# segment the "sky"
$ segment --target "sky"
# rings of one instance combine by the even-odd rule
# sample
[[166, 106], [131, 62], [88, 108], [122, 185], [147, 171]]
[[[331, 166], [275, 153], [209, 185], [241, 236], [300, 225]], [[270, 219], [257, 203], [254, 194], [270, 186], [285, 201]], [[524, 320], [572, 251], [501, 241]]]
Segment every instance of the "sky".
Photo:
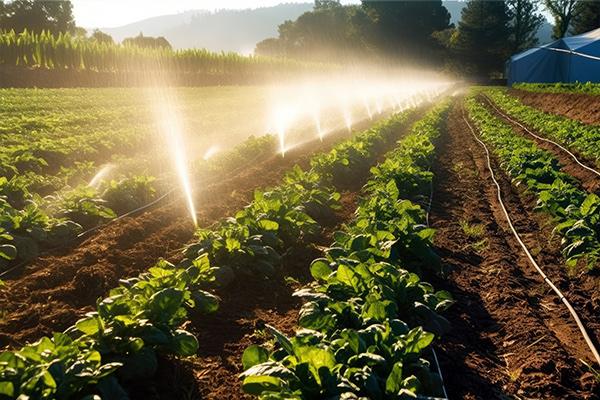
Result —
[[[311, 0], [193, 0], [72, 0], [75, 18], [77, 25], [87, 28], [107, 28], [121, 26], [144, 19], [156, 16], [181, 13], [188, 10], [205, 9], [209, 10], [222, 9], [241, 9], [271, 6], [286, 2], [313, 2]], [[343, 4], [359, 3], [359, 0], [343, 0]]]

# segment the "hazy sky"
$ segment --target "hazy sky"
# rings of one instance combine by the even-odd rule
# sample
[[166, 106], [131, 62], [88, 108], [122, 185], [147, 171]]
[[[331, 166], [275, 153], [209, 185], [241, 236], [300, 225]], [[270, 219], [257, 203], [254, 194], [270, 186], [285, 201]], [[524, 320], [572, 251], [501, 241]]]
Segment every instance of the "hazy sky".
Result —
[[[211, 10], [228, 8], [233, 9], [255, 8], [275, 5], [286, 2], [293, 3], [312, 2], [312, 0], [197, 0], [72, 0], [77, 25], [88, 28], [109, 27], [119, 26], [154, 16], [179, 13], [184, 11], [198, 9], [207, 9]], [[343, 4], [358, 3], [360, 0], [342, 0]]]

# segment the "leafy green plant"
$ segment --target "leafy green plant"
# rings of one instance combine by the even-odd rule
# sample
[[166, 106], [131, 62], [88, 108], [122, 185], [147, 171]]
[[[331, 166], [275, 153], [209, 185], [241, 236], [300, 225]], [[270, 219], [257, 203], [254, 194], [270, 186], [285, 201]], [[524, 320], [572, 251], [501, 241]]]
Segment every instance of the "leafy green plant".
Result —
[[[422, 226], [425, 215], [420, 207], [400, 198], [401, 188], [396, 186], [396, 175], [409, 174], [412, 170], [430, 180], [432, 175], [420, 173], [430, 162], [433, 151], [431, 140], [437, 137], [440, 121], [449, 105], [443, 104], [425, 118], [426, 122], [413, 126], [413, 133], [400, 142], [398, 149], [388, 154], [388, 158], [401, 162], [385, 162], [376, 167], [366, 187], [367, 195], [356, 212], [357, 217], [344, 231], [335, 233], [335, 242], [326, 252], [326, 258], [314, 260], [310, 268], [314, 282], [294, 294], [306, 300], [299, 314], [300, 331], [290, 339], [272, 327], [266, 327], [275, 339], [274, 347], [251, 345], [243, 354], [242, 361], [245, 371], [241, 375], [244, 391], [264, 399], [383, 398], [413, 398], [419, 395], [441, 395], [441, 378], [431, 370], [429, 362], [422, 357], [422, 352], [433, 342], [435, 334], [442, 335], [449, 323], [439, 314], [453, 302], [447, 292], [435, 292], [431, 286], [399, 266], [430, 252], [433, 232]], [[426, 194], [411, 186], [405, 191], [415, 197]], [[428, 140], [415, 140], [417, 135], [424, 136]], [[429, 185], [417, 185], [421, 189], [428, 190]], [[422, 262], [431, 258], [423, 257]]]
[[554, 218], [557, 225], [554, 231], [562, 236], [562, 250], [568, 266], [575, 266], [579, 260], [583, 260], [591, 270], [597, 266], [600, 253], [600, 231], [596, 217], [592, 215], [597, 209], [595, 205], [597, 196], [589, 194], [579, 188], [576, 179], [561, 171], [561, 167], [552, 154], [539, 148], [530, 140], [514, 132], [511, 127], [492, 115], [483, 105], [476, 100], [475, 92], [466, 100], [466, 107], [471, 118], [479, 130], [483, 140], [491, 144], [494, 152], [500, 159], [502, 168], [512, 177], [516, 184], [523, 184], [537, 199], [537, 209], [546, 212]]
[[156, 191], [152, 184], [156, 178], [145, 175], [135, 175], [137, 176], [128, 177], [118, 180], [112, 180], [106, 183], [107, 188], [103, 192], [101, 197], [106, 203], [106, 207], [114, 211], [117, 215], [121, 215], [140, 207], [151, 202], [156, 197]]

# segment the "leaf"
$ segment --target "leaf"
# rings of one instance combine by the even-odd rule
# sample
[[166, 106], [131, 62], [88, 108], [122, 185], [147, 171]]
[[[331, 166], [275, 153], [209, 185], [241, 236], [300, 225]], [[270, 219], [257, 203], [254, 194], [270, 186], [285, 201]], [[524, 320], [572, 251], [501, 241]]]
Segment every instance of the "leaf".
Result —
[[86, 335], [90, 336], [94, 335], [100, 331], [102, 325], [100, 318], [93, 316], [77, 321], [75, 325], [78, 330], [82, 332]]
[[12, 382], [0, 382], [0, 395], [8, 396], [9, 397], [13, 397], [14, 395], [14, 386]]
[[184, 330], [177, 330], [174, 336], [170, 347], [173, 352], [177, 355], [182, 356], [191, 356], [197, 353], [199, 346], [198, 341], [195, 336], [188, 332]]
[[310, 271], [313, 278], [317, 280], [325, 280], [333, 272], [328, 263], [326, 259], [316, 259], [311, 263], [310, 267]]
[[15, 246], [8, 244], [2, 244], [4, 245], [0, 245], [0, 257], [5, 259], [8, 260], [14, 260], [17, 256], [17, 249]]
[[279, 224], [275, 221], [264, 219], [257, 221], [257, 225], [261, 228], [268, 231], [277, 231], [279, 228]]
[[397, 395], [402, 388], [402, 382], [403, 364], [399, 361], [394, 364], [393, 368], [386, 381], [386, 394], [393, 395]]
[[180, 307], [183, 301], [183, 297], [184, 295], [182, 291], [174, 288], [166, 288], [153, 295], [149, 300], [148, 305], [152, 312], [160, 316], [162, 320], [167, 320], [171, 318]]
[[254, 366], [268, 361], [269, 355], [267, 350], [261, 346], [257, 345], [252, 345], [246, 348], [242, 356], [242, 362], [244, 370], [246, 370]]
[[208, 314], [218, 311], [220, 299], [216, 296], [208, 292], [200, 290], [198, 290], [192, 293], [195, 302], [195, 306], [200, 312]]
[[265, 392], [278, 392], [283, 385], [283, 381], [277, 377], [269, 376], [249, 376], [244, 379], [242, 384], [242, 388], [245, 392], [249, 394], [258, 396]]
[[294, 353], [294, 349], [293, 345], [287, 337], [282, 333], [278, 330], [272, 326], [266, 323], [265, 327], [269, 333], [270, 333], [274, 336], [276, 340], [288, 354], [293, 355]]

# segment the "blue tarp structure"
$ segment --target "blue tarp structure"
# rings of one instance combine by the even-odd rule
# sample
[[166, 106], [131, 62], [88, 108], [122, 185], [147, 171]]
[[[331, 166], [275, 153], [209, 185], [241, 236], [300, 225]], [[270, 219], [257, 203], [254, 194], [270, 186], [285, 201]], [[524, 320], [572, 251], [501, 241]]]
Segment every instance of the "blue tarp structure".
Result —
[[563, 38], [548, 44], [527, 50], [511, 57], [507, 64], [507, 80], [509, 85], [520, 82], [543, 83], [553, 83], [558, 82], [569, 83], [582, 82], [580, 83], [591, 82], [600, 83], [600, 28], [581, 35]]

